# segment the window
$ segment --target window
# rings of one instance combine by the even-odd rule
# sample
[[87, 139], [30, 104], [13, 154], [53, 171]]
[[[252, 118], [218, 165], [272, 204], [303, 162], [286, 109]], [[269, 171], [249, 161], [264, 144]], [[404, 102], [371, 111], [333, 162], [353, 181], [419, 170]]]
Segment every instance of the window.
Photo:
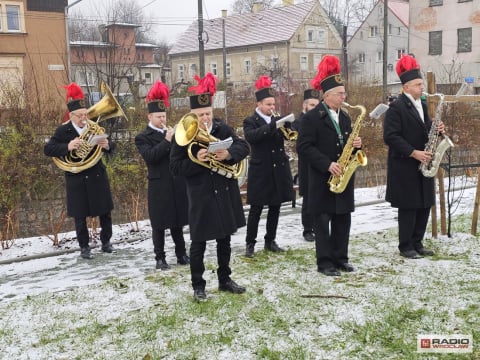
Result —
[[429, 32], [429, 55], [441, 55], [442, 53], [442, 31], [431, 31], [433, 32]]
[[249, 59], [245, 60], [244, 61], [244, 71], [246, 74], [250, 74], [251, 70], [251, 60]]
[[358, 58], [358, 62], [361, 63], [365, 63], [365, 53], [363, 52], [361, 53], [359, 53]]
[[379, 62], [383, 61], [383, 51], [378, 51], [377, 54], [377, 62]]
[[183, 81], [185, 77], [185, 68], [183, 64], [179, 64], [178, 66], [177, 64], [177, 80], [179, 81]]
[[363, 31], [360, 31], [360, 39], [363, 40], [364, 36], [364, 35]]
[[210, 70], [213, 75], [217, 76], [217, 63], [211, 63], [210, 66]]
[[303, 71], [307, 71], [308, 69], [308, 57], [306, 56], [300, 56], [300, 70]]
[[87, 87], [88, 86], [95, 86], [95, 78], [93, 72], [89, 71], [79, 70], [76, 74], [77, 83], [81, 86]]
[[272, 69], [275, 70], [279, 68], [279, 58], [276, 56], [272, 56], [271, 62], [272, 64]]
[[471, 0], [458, 0], [458, 3], [469, 2], [473, 1]]
[[462, 52], [471, 52], [472, 50], [472, 28], [462, 28], [464, 29], [459, 29], [457, 30], [458, 40], [457, 52], [461, 53]]
[[229, 77], [231, 76], [231, 62], [229, 61], [226, 62], [226, 66], [225, 73], [228, 78]]
[[151, 84], [153, 83], [152, 78], [152, 74], [148, 72], [147, 71], [144, 75], [144, 78], [145, 84]]
[[308, 30], [307, 33], [307, 40], [308, 42], [312, 42], [314, 41], [313, 37], [314, 33], [313, 30]]
[[317, 31], [318, 37], [318, 43], [320, 46], [327, 47], [327, 32], [325, 29], [321, 29]]
[[370, 35], [368, 36], [373, 37], [374, 37], [378, 35], [378, 27], [376, 26], [370, 26], [369, 31]]
[[188, 74], [191, 80], [192, 79], [195, 75], [197, 71], [197, 67], [195, 63], [189, 65], [189, 70]]
[[18, 4], [14, 3], [0, 3], [0, 31], [5, 32], [25, 32], [24, 25], [24, 19], [23, 3]]
[[406, 50], [402, 48], [403, 49], [397, 49], [397, 60], [399, 60], [402, 56], [402, 55], [406, 53]]
[[430, 2], [429, 6], [442, 6], [443, 4], [443, 0], [430, 0]]

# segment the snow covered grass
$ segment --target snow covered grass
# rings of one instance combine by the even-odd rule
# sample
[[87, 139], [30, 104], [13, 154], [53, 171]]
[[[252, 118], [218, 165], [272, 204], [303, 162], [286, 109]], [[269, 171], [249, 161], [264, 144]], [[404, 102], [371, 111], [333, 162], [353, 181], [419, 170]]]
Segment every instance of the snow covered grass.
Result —
[[[337, 278], [327, 277], [316, 272], [314, 246], [310, 243], [300, 243], [281, 255], [258, 251], [253, 259], [247, 259], [237, 250], [232, 258], [232, 278], [247, 288], [247, 292], [239, 296], [217, 291], [215, 258], [208, 258], [206, 275], [208, 302], [202, 303], [193, 302], [188, 267], [175, 266], [169, 271], [151, 271], [145, 274], [134, 273], [131, 277], [113, 276], [101, 282], [54, 292], [50, 291], [2, 302], [0, 313], [0, 358], [7, 359], [293, 359], [480, 359], [479, 341], [480, 306], [478, 299], [478, 287], [480, 276], [480, 239], [469, 235], [471, 217], [463, 215], [455, 219], [452, 238], [427, 239], [425, 244], [438, 253], [433, 257], [409, 261], [397, 255], [397, 230], [383, 230], [351, 235], [350, 256], [358, 271]], [[472, 354], [423, 355], [416, 352], [417, 334], [472, 334], [475, 348]]]

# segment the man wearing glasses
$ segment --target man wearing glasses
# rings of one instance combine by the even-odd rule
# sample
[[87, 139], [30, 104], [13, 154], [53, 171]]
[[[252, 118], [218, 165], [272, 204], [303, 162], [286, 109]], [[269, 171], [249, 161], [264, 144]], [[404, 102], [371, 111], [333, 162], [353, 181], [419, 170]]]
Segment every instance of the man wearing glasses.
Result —
[[[323, 101], [315, 108], [304, 115], [300, 128], [297, 143], [297, 153], [308, 163], [308, 212], [312, 214], [315, 237], [317, 264], [317, 270], [327, 276], [341, 276], [339, 271], [350, 272], [355, 270], [348, 260], [348, 248], [351, 223], [351, 214], [354, 210], [354, 177], [352, 176], [345, 190], [340, 193], [331, 192], [328, 182], [331, 175], [340, 176], [344, 170], [338, 161], [352, 131], [352, 122], [348, 114], [340, 109], [346, 97], [344, 82], [340, 75], [340, 63], [338, 57], [327, 55], [322, 60], [318, 67], [318, 74], [312, 82], [313, 88], [323, 91]], [[356, 137], [353, 141], [353, 148], [361, 148], [361, 137]]]
[[[112, 253], [113, 249], [110, 242], [112, 234], [112, 225], [111, 212], [113, 208], [113, 203], [106, 168], [101, 160], [94, 165], [77, 173], [65, 171], [67, 208], [67, 215], [74, 218], [76, 233], [80, 248], [82, 258], [87, 259], [93, 258], [89, 244], [89, 235], [86, 218], [99, 216], [101, 229], [100, 236], [102, 252]], [[78, 149], [84, 141], [80, 137], [88, 128], [87, 110], [82, 89], [76, 83], [72, 83], [67, 86], [67, 105], [70, 117], [69, 121], [58, 127], [44, 148], [45, 155], [52, 157], [63, 157]], [[105, 153], [112, 153], [115, 145], [107, 138], [102, 138], [96, 143]]]

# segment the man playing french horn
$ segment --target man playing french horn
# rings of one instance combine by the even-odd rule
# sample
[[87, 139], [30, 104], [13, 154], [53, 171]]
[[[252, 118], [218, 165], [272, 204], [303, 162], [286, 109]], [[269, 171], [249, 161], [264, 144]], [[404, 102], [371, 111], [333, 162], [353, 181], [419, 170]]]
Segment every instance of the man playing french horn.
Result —
[[[191, 278], [195, 301], [206, 301], [204, 273], [204, 256], [207, 240], [216, 239], [218, 268], [217, 273], [219, 290], [239, 294], [244, 292], [245, 288], [234, 282], [230, 277], [231, 235], [246, 223], [238, 183], [234, 170], [222, 172], [241, 162], [249, 155], [249, 147], [247, 142], [235, 135], [233, 129], [221, 120], [213, 118], [212, 97], [216, 90], [216, 78], [209, 72], [203, 79], [197, 78], [199, 85], [189, 88], [197, 94], [190, 97], [191, 113], [185, 115], [176, 126], [170, 158], [170, 168], [173, 174], [185, 176], [189, 206], [189, 221], [191, 242], [190, 259]], [[231, 138], [231, 145], [209, 152], [209, 139], [222, 140]], [[220, 172], [219, 167], [224, 168]]]
[[361, 138], [352, 132], [352, 121], [347, 113], [341, 109], [346, 97], [344, 82], [340, 75], [341, 68], [339, 60], [336, 56], [325, 55], [318, 66], [318, 74], [312, 81], [313, 89], [323, 90], [323, 101], [315, 108], [304, 115], [300, 128], [297, 144], [297, 152], [308, 164], [308, 211], [312, 214], [315, 238], [317, 265], [318, 271], [328, 276], [340, 276], [340, 271], [350, 272], [354, 271], [354, 267], [349, 263], [348, 252], [349, 237], [351, 224], [351, 214], [354, 210], [354, 175], [349, 179], [344, 190], [340, 192], [334, 192], [329, 185], [331, 176], [341, 176], [345, 169], [339, 160], [345, 151], [358, 151], [362, 146]]

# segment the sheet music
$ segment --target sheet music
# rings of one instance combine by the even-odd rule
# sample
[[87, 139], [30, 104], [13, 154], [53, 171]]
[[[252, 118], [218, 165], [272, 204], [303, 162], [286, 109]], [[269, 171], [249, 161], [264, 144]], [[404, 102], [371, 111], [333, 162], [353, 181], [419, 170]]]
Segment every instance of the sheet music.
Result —
[[232, 145], [233, 141], [232, 137], [231, 137], [226, 138], [226, 139], [214, 142], [210, 142], [208, 148], [208, 152], [214, 152], [217, 150], [223, 149], [227, 149]]
[[88, 144], [88, 145], [92, 146], [94, 145], [98, 145], [98, 143], [100, 140], [108, 138], [108, 134], [97, 134], [99, 135], [94, 135], [89, 139]]

